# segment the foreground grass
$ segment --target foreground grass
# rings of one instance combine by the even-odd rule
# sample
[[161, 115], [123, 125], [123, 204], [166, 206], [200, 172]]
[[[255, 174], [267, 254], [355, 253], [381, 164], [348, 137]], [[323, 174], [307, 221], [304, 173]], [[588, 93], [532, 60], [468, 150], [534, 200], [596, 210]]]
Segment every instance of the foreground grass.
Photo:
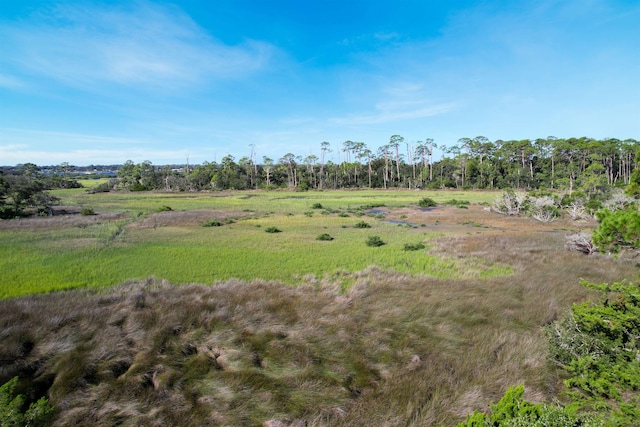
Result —
[[548, 286], [543, 294], [523, 284], [509, 290], [501, 283], [415, 278], [374, 269], [344, 276], [354, 284], [345, 292], [331, 282], [317, 282], [294, 287], [254, 280], [250, 283], [231, 281], [209, 286], [174, 286], [158, 279], [95, 291], [78, 290], [0, 301], [0, 357], [3, 361], [0, 383], [18, 375], [35, 399], [45, 394], [57, 410], [55, 425], [258, 425], [270, 420], [285, 425], [337, 426], [358, 425], [453, 425], [503, 392], [509, 385], [524, 382], [537, 397], [553, 396], [556, 372], [545, 362], [545, 339], [539, 327], [553, 317], [554, 305], [582, 295], [577, 285]]
[[[406, 206], [417, 201], [415, 192], [370, 192], [269, 193], [263, 192], [204, 194], [115, 193], [90, 195], [78, 190], [64, 190], [59, 195], [65, 205], [90, 206], [98, 212], [124, 212], [126, 217], [105, 221], [96, 216], [94, 222], [80, 222], [81, 217], [44, 229], [28, 226], [0, 231], [0, 267], [5, 285], [0, 289], [2, 298], [69, 288], [113, 285], [129, 279], [141, 279], [151, 276], [165, 278], [174, 283], [207, 283], [234, 278], [249, 280], [256, 278], [294, 283], [306, 276], [333, 277], [345, 288], [350, 284], [340, 278], [343, 271], [358, 271], [372, 265], [401, 272], [451, 278], [476, 277], [484, 278], [512, 273], [508, 265], [489, 263], [479, 257], [462, 259], [429, 255], [427, 250], [403, 251], [404, 244], [428, 243], [439, 235], [433, 228], [398, 226], [365, 214], [370, 206]], [[202, 227], [198, 221], [183, 221], [180, 212], [198, 210], [202, 212], [214, 209], [213, 214], [236, 219], [220, 227]], [[377, 235], [387, 244], [376, 248], [366, 246], [365, 242], [370, 235]], [[364, 218], [372, 228], [358, 229], [353, 226]], [[318, 242], [316, 236], [329, 233], [335, 240]], [[173, 210], [163, 216], [155, 212], [167, 205]], [[264, 233], [270, 226], [283, 230], [276, 234]], [[447, 192], [433, 197], [444, 200], [452, 196]], [[161, 222], [168, 217], [177, 219], [166, 224]], [[479, 192], [477, 198], [482, 200], [488, 196]]]

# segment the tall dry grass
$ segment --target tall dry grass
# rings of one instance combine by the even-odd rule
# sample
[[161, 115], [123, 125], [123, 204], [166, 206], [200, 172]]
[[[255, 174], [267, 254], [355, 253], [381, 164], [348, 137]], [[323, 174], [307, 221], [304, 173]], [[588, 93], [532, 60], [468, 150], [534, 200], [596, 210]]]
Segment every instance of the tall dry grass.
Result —
[[558, 316], [574, 302], [590, 297], [587, 290], [578, 284], [579, 277], [594, 281], [610, 281], [635, 275], [635, 265], [602, 257], [592, 257], [561, 251], [562, 244], [541, 233], [537, 236], [503, 235], [442, 239], [434, 251], [464, 258], [470, 256], [512, 265], [515, 275], [488, 279], [444, 280], [386, 272], [373, 267], [357, 273], [345, 273], [330, 280], [307, 276], [299, 287], [261, 281], [227, 281], [208, 286], [177, 286], [155, 279], [98, 290], [76, 290], [0, 301], [0, 380], [4, 382], [17, 374], [33, 399], [46, 394], [57, 409], [56, 425], [313, 425], [318, 426], [363, 425], [394, 426], [453, 425], [474, 409], [483, 409], [500, 398], [509, 385], [525, 383], [529, 399], [540, 400], [555, 398], [560, 382], [557, 371], [546, 362], [546, 341], [540, 328]]

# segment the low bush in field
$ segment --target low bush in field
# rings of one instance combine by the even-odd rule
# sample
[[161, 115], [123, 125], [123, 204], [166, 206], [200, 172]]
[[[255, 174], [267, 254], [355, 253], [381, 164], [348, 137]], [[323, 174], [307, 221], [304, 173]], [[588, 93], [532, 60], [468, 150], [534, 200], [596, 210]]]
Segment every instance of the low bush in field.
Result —
[[330, 241], [335, 239], [327, 233], [322, 233], [324, 234], [320, 234], [316, 239], [316, 240], [323, 241]]
[[274, 226], [270, 226], [270, 227], [265, 228], [265, 232], [270, 233], [279, 233], [283, 231]]
[[425, 249], [426, 246], [422, 243], [418, 243], [414, 244], [406, 243], [403, 248], [406, 251], [415, 251], [423, 249]]
[[371, 225], [368, 223], [364, 221], [358, 221], [354, 226], [354, 228], [361, 228], [359, 229], [371, 228]]
[[155, 210], [157, 211], [155, 212], [161, 212], [172, 211], [172, 208], [170, 206], [164, 205]]
[[223, 225], [223, 222], [218, 220], [209, 220], [202, 223], [203, 228], [204, 227], [219, 227]]
[[323, 209], [323, 205], [320, 203], [315, 203], [313, 204], [312, 204], [311, 208], [314, 209]]
[[366, 245], [372, 247], [377, 247], [382, 246], [386, 244], [379, 236], [369, 236], [366, 242]]
[[96, 215], [94, 209], [87, 207], [83, 207], [81, 210], [81, 215], [86, 216]]
[[418, 201], [418, 206], [425, 208], [433, 207], [437, 206], [437, 204], [433, 199], [426, 197]]
[[444, 202], [443, 204], [448, 205], [460, 207], [467, 207], [470, 203], [469, 201], [465, 200], [450, 199], [450, 200]]

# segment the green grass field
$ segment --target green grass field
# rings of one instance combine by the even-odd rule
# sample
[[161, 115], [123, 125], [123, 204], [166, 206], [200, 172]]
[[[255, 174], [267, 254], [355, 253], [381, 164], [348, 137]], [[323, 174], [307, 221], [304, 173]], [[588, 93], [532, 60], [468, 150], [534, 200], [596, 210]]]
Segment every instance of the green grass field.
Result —
[[[0, 230], [0, 268], [3, 272], [2, 298], [68, 288], [105, 286], [152, 276], [169, 280], [174, 283], [211, 283], [231, 278], [276, 280], [291, 284], [306, 280], [340, 280], [341, 272], [359, 271], [373, 265], [389, 270], [447, 278], [488, 277], [510, 273], [510, 269], [502, 265], [492, 265], [480, 259], [448, 259], [428, 254], [429, 241], [440, 234], [426, 227], [409, 227], [390, 223], [365, 213], [369, 206], [401, 207], [414, 205], [423, 197], [430, 197], [439, 202], [452, 199], [452, 192], [378, 191], [351, 191], [295, 193], [289, 192], [165, 193], [110, 193], [88, 194], [82, 189], [53, 191], [65, 206], [90, 207], [98, 213], [123, 212], [125, 216], [117, 220], [101, 221], [99, 214], [91, 224], [78, 221], [83, 218], [78, 215], [51, 227], [29, 226]], [[213, 210], [237, 219], [232, 223], [217, 227], [203, 227], [198, 223], [181, 223], [180, 212], [195, 210]], [[138, 226], [143, 221], [152, 222], [157, 211], [168, 205], [176, 219], [168, 226]], [[497, 194], [488, 192], [455, 192], [455, 198], [480, 203], [492, 201]], [[368, 236], [380, 236], [386, 244], [380, 247], [370, 247], [365, 244]], [[427, 244], [427, 250], [403, 251], [404, 244]], [[353, 226], [364, 218], [372, 228], [358, 229]], [[315, 239], [324, 232], [335, 240], [321, 241]], [[268, 227], [277, 227], [281, 233], [265, 233]]]

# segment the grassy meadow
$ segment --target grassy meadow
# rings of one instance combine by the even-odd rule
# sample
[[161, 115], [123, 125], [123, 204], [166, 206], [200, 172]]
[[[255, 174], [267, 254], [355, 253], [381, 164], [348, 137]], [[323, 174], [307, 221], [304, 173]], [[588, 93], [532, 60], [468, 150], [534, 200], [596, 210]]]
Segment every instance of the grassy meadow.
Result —
[[[116, 193], [88, 194], [82, 189], [57, 191], [62, 203], [54, 217], [8, 220], [0, 223], [0, 269], [3, 273], [0, 306], [0, 384], [17, 375], [32, 401], [45, 395], [55, 409], [53, 426], [167, 426], [454, 426], [474, 410], [485, 410], [511, 386], [524, 383], [526, 399], [537, 402], [563, 400], [563, 371], [548, 361], [548, 342], [542, 329], [564, 315], [574, 303], [594, 298], [593, 292], [579, 284], [580, 278], [597, 283], [637, 279], [637, 260], [600, 254], [590, 256], [564, 250], [565, 234], [595, 227], [595, 221], [575, 221], [564, 217], [552, 223], [541, 223], [530, 218], [502, 216], [484, 209], [498, 194], [490, 192], [343, 191], [335, 192]], [[417, 202], [426, 196], [441, 204], [453, 199], [470, 201], [468, 206], [441, 205], [431, 210], [418, 209]], [[378, 236], [386, 244], [376, 247], [366, 245], [369, 236]], [[92, 208], [97, 215], [80, 215], [81, 207]], [[329, 234], [334, 240], [316, 240], [320, 234]], [[370, 227], [355, 227], [364, 220]]]
[[[366, 215], [371, 206], [399, 207], [415, 205], [420, 198], [427, 196], [441, 202], [452, 196], [447, 193], [357, 191], [300, 193], [276, 192], [202, 193], [191, 194], [131, 193], [127, 192], [90, 194], [81, 189], [53, 191], [65, 206], [89, 207], [99, 214], [94, 217], [71, 216], [48, 227], [37, 223], [40, 219], [23, 220], [21, 224], [0, 231], [0, 268], [4, 273], [5, 284], [0, 291], [0, 298], [60, 289], [114, 285], [129, 279], [142, 279], [152, 276], [169, 280], [173, 283], [210, 283], [231, 278], [276, 280], [292, 284], [307, 276], [338, 276], [344, 271], [358, 271], [372, 265], [396, 271], [440, 277], [459, 278], [472, 274], [484, 277], [509, 273], [506, 266], [484, 264], [482, 260], [462, 261], [428, 254], [425, 250], [404, 251], [404, 244], [428, 243], [441, 234], [426, 213], [423, 224], [394, 224], [375, 214]], [[454, 194], [475, 203], [486, 203], [495, 197], [494, 193], [470, 192]], [[379, 236], [386, 245], [369, 248], [364, 242], [372, 235]], [[207, 216], [227, 220], [221, 226], [203, 227]], [[101, 220], [101, 214], [120, 213], [116, 219]], [[334, 238], [330, 241], [316, 240], [318, 236], [325, 233]], [[368, 223], [371, 228], [354, 228], [360, 220]], [[190, 217], [185, 213], [199, 210], [200, 219]], [[267, 233], [268, 227], [276, 227], [280, 233]], [[169, 206], [171, 211], [159, 211]]]

